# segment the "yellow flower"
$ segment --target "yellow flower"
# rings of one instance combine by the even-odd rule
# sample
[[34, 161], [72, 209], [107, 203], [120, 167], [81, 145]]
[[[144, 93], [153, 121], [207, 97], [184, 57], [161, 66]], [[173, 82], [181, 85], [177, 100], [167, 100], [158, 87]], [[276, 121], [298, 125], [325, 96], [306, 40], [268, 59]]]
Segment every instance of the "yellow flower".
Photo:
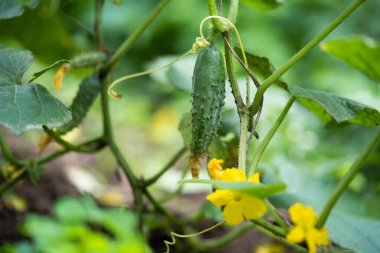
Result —
[[[210, 202], [217, 206], [224, 206], [223, 215], [226, 222], [231, 225], [236, 225], [244, 221], [244, 219], [256, 219], [265, 214], [267, 207], [264, 201], [254, 196], [237, 191], [231, 190], [219, 189], [206, 197]], [[223, 171], [219, 164], [223, 161], [214, 159], [210, 161], [209, 166], [210, 173], [212, 178], [221, 180], [222, 181], [247, 181], [245, 173], [243, 171], [236, 168], [227, 169]], [[250, 182], [259, 183], [259, 174], [255, 173], [248, 181]]]
[[291, 229], [286, 238], [288, 240], [295, 243], [300, 243], [305, 240], [309, 250], [308, 253], [317, 253], [317, 245], [329, 245], [328, 232], [327, 228], [317, 229], [315, 225], [317, 221], [317, 215], [310, 206], [305, 207], [301, 203], [297, 203], [289, 208], [290, 217], [293, 222], [295, 226]]
[[222, 159], [211, 159], [209, 163], [208, 164], [208, 168], [210, 176], [213, 179], [220, 179], [220, 177], [222, 173], [223, 169], [220, 164], [224, 162]]

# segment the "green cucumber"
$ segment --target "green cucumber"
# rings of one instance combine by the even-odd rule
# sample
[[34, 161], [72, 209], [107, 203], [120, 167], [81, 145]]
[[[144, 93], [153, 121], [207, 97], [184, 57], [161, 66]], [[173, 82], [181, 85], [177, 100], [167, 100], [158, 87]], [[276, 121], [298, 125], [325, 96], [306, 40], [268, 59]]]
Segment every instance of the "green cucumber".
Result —
[[70, 107], [72, 115], [72, 120], [57, 129], [57, 133], [62, 135], [70, 131], [79, 125], [85, 117], [91, 106], [94, 102], [100, 92], [100, 83], [99, 78], [95, 75], [91, 75], [84, 79], [80, 85], [77, 93]]
[[71, 67], [75, 68], [79, 68], [94, 67], [101, 63], [105, 61], [107, 57], [105, 53], [101, 52], [89, 52], [87, 53], [83, 53], [78, 55], [74, 57], [70, 60], [71, 64]]
[[220, 125], [225, 96], [225, 83], [226, 77], [224, 59], [222, 53], [213, 45], [202, 49], [197, 58], [196, 63], [194, 68], [192, 90], [192, 141], [190, 147], [191, 154], [190, 161], [193, 177], [198, 177], [200, 165], [199, 159], [207, 154], [207, 151]]

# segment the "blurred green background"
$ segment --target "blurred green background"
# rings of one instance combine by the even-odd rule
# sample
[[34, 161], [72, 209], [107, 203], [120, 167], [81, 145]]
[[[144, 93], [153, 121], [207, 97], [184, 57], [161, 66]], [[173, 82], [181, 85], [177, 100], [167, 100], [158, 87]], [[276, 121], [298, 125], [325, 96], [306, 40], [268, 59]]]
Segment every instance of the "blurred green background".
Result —
[[[265, 153], [260, 168], [265, 182], [284, 181], [288, 184], [287, 194], [277, 199], [278, 203], [286, 206], [297, 199], [312, 204], [319, 211], [334, 186], [368, 142], [374, 132], [374, 128], [350, 126], [333, 129], [325, 128], [322, 122], [300, 105], [296, 103]], [[182, 114], [190, 110], [191, 79], [195, 56], [191, 56], [170, 68], [144, 77], [127, 81], [118, 86], [118, 91], [123, 94], [123, 99], [111, 103], [112, 118], [117, 139], [127, 159], [136, 172], [147, 177], [160, 169], [183, 144], [177, 128]], [[56, 0], [46, 1], [34, 10], [27, 9], [21, 17], [0, 21], [0, 44], [8, 48], [27, 49], [33, 52], [35, 60], [26, 77], [60, 59], [69, 59], [77, 54], [96, 50], [93, 28], [94, 1]], [[257, 11], [244, 5], [240, 6], [237, 25], [245, 47], [259, 55], [269, 57], [277, 68], [323, 29], [353, 1], [305, 0], [287, 0], [277, 9], [265, 12]], [[198, 35], [199, 22], [208, 15], [206, 0], [177, 0], [172, 1], [140, 38], [113, 73], [112, 79], [159, 65], [189, 50]], [[310, 88], [332, 92], [380, 109], [380, 86], [357, 71], [350, 68], [317, 47], [283, 77], [287, 82]], [[380, 219], [380, 152], [379, 148], [369, 159], [363, 171], [355, 180], [339, 205], [340, 209], [348, 212]], [[106, 1], [103, 16], [104, 22], [103, 26], [106, 44], [110, 51], [115, 50], [121, 42], [133, 32], [159, 1], [153, 0], [130, 1]], [[329, 36], [327, 40], [352, 35], [364, 35], [380, 41], [379, 19], [380, 15], [380, 1], [368, 1]], [[257, 130], [262, 138], [278, 116], [289, 96], [274, 86], [266, 94], [263, 114]], [[58, 91], [53, 87], [54, 71], [47, 73], [39, 81], [69, 106], [82, 78], [89, 74], [91, 70], [73, 70], [64, 80], [64, 91]], [[101, 133], [100, 105], [98, 100], [84, 124], [67, 138], [76, 142]], [[106, 182], [116, 166], [108, 151], [102, 151], [96, 158], [96, 165], [91, 170], [99, 180]], [[164, 190], [170, 190], [176, 187], [181, 171], [174, 170], [168, 172], [155, 187]], [[232, 110], [225, 122], [230, 122], [231, 129], [238, 130], [238, 121], [232, 98], [228, 93], [226, 108]], [[31, 143], [36, 143], [42, 132], [34, 131], [18, 138], [29, 138]], [[201, 191], [191, 186], [185, 188], [185, 192]], [[227, 13], [229, 1], [224, 1], [224, 13]], [[240, 70], [241, 83], [244, 84], [244, 76]], [[251, 150], [256, 147], [258, 142], [254, 140]], [[184, 160], [182, 170], [187, 166]]]

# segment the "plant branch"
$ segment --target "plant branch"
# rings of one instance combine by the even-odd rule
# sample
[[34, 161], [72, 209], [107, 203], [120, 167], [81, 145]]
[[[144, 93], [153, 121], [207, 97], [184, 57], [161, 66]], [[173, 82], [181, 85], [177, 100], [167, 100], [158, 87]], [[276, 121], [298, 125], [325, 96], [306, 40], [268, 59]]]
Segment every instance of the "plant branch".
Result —
[[236, 23], [237, 16], [239, 3], [239, 0], [231, 0], [230, 4], [229, 15], [228, 19], [234, 24]]
[[96, 40], [98, 45], [98, 49], [102, 51], [107, 51], [106, 48], [102, 31], [102, 11], [104, 4], [104, 0], [95, 0], [95, 17], [94, 32]]
[[286, 72], [295, 64], [299, 61], [310, 51], [317, 45], [338, 26], [353, 12], [366, 0], [357, 0], [344, 11], [329, 25], [318, 35], [284, 64], [278, 69], [274, 72], [263, 82], [261, 86], [258, 90], [253, 101], [252, 106], [253, 115], [257, 113], [259, 107], [264, 94], [267, 89], [280, 77]]
[[285, 237], [287, 233], [284, 229], [273, 224], [269, 222], [262, 218], [261, 218], [254, 220], [249, 220], [258, 226], [263, 228], [269, 231], [273, 234], [280, 237]]
[[256, 169], [263, 154], [270, 141], [276, 132], [283, 121], [293, 103], [294, 103], [296, 97], [292, 96], [288, 101], [286, 105], [283, 109], [280, 115], [261, 143], [257, 149], [255, 153], [249, 170], [248, 175], [252, 175]]
[[102, 67], [100, 71], [101, 76], [108, 74], [109, 70], [117, 63], [118, 63], [121, 58], [125, 55], [134, 44], [141, 35], [146, 29], [166, 6], [170, 1], [171, 0], [161, 0], [161, 1], [150, 14], [134, 31], [122, 44], [111, 57]]
[[174, 165], [185, 152], [187, 149], [188, 148], [184, 147], [182, 149], [178, 151], [168, 163], [155, 175], [149, 179], [144, 181], [144, 186], [146, 187], [150, 185], [155, 183], [162, 175]]
[[278, 236], [268, 229], [259, 225], [255, 228], [258, 230], [269, 236], [274, 238], [280, 242], [285, 244], [299, 252], [306, 253], [308, 252], [307, 249], [302, 246], [299, 245], [291, 242], [287, 240], [283, 237], [282, 236]]
[[25, 170], [24, 168], [16, 172], [20, 174], [18, 174], [12, 178], [11, 179], [11, 180], [5, 182], [4, 184], [0, 185], [0, 195], [2, 194], [9, 189], [20, 180], [27, 174], [26, 168]]
[[[210, 16], [218, 16], [219, 14], [217, 10], [217, 9], [216, 5], [215, 0], [208, 0], [208, 8]], [[213, 25], [218, 32], [224, 32], [224, 28], [219, 19], [213, 19], [211, 20], [213, 24]]]
[[100, 137], [97, 140], [97, 144], [96, 146], [82, 145], [74, 145], [68, 142], [61, 138], [61, 136], [54, 131], [48, 128], [47, 126], [43, 125], [43, 128], [45, 132], [55, 140], [58, 144], [62, 145], [65, 149], [82, 153], [92, 153], [97, 150], [105, 146], [105, 144]]
[[13, 154], [9, 146], [8, 145], [4, 135], [2, 129], [0, 129], [0, 145], [3, 155], [11, 164], [16, 166], [19, 167], [24, 167], [25, 165], [23, 162], [18, 160]]
[[268, 207], [268, 209], [270, 213], [275, 219], [278, 224], [279, 224], [287, 233], [289, 228], [288, 227], [284, 220], [277, 211], [276, 209], [268, 199], [265, 201]]
[[340, 197], [347, 188], [352, 181], [362, 168], [365, 161], [371, 152], [376, 146], [380, 141], [380, 127], [372, 140], [364, 151], [357, 159], [350, 169], [345, 175], [341, 181], [336, 188], [329, 200], [324, 207], [322, 212], [316, 224], [316, 228], [322, 228], [326, 222], [333, 208], [337, 202]]
[[[235, 73], [234, 72], [234, 67], [232, 55], [231, 51], [228, 48], [228, 46], [225, 42], [225, 53], [226, 67], [228, 76], [232, 91], [235, 101], [239, 115], [240, 116], [244, 111], [245, 106], [242, 98], [240, 92], [238, 84]], [[226, 41], [231, 44], [231, 34], [227, 32], [224, 36], [226, 37]]]

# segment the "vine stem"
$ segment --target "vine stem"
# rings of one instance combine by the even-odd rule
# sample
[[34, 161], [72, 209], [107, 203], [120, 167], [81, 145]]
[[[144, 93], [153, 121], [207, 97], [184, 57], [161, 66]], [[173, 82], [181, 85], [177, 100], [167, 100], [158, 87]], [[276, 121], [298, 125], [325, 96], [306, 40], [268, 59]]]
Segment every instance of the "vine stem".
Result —
[[104, 1], [106, 0], [95, 0], [95, 17], [94, 32], [96, 40], [98, 45], [98, 49], [103, 51], [107, 51], [106, 48], [102, 31], [102, 10], [104, 5]]
[[108, 74], [109, 70], [125, 55], [134, 44], [136, 41], [146, 29], [158, 15], [166, 6], [170, 1], [171, 0], [162, 0], [155, 8], [145, 20], [134, 31], [122, 44], [111, 57], [102, 67], [100, 71], [101, 75]]
[[[218, 13], [216, 5], [215, 0], [208, 0], [208, 8], [210, 16], [218, 16]], [[224, 28], [219, 19], [212, 19], [212, 22], [214, 26], [217, 30], [219, 32], [224, 32]]]
[[239, 149], [238, 168], [242, 170], [247, 174], [246, 167], [246, 161], [247, 147], [247, 143], [248, 123], [248, 115], [247, 113], [243, 113], [240, 118], [240, 132]]
[[322, 212], [316, 224], [316, 228], [322, 228], [326, 222], [333, 208], [342, 194], [362, 168], [365, 161], [371, 152], [376, 146], [380, 141], [380, 127], [372, 140], [364, 151], [357, 159], [350, 169], [345, 175], [324, 207]]
[[289, 229], [287, 225], [284, 220], [277, 211], [276, 209], [268, 199], [264, 201], [267, 204], [268, 208], [268, 209], [270, 213], [275, 219], [278, 224], [279, 224], [287, 233]]
[[318, 35], [284, 64], [278, 69], [274, 72], [265, 80], [257, 91], [255, 95], [254, 102], [253, 100], [252, 107], [253, 115], [257, 113], [262, 99], [265, 92], [274, 82], [286, 72], [295, 64], [299, 61], [310, 51], [317, 45], [349, 16], [353, 12], [366, 0], [357, 0], [344, 11], [333, 21]]
[[4, 156], [10, 163], [18, 167], [22, 167], [26, 165], [25, 164], [17, 159], [13, 154], [10, 148], [7, 143], [4, 135], [2, 129], [0, 129], [0, 146]]
[[283, 121], [288, 112], [295, 100], [295, 96], [292, 96], [288, 101], [284, 108], [283, 109], [280, 115], [261, 143], [257, 149], [255, 153], [249, 170], [248, 173], [249, 176], [253, 174], [255, 171], [264, 152], [274, 135]]
[[229, 17], [228, 17], [230, 21], [234, 24], [236, 23], [237, 17], [238, 12], [239, 0], [231, 0], [230, 5], [229, 13]]
[[[19, 173], [15, 177], [1, 185], [0, 186], [0, 195], [10, 188], [20, 180], [27, 175], [27, 169], [23, 168], [16, 172]], [[58, 157], [73, 150], [68, 149], [64, 149], [60, 150], [52, 153], [36, 161], [36, 164], [41, 165], [42, 165]], [[103, 148], [105, 146], [103, 145], [98, 145], [98, 144], [100, 140], [100, 138], [99, 138], [92, 140], [79, 145], [77, 146], [80, 147], [88, 146], [92, 145], [97, 144], [97, 146], [93, 148], [94, 152]], [[24, 163], [22, 167], [26, 167]], [[0, 132], [0, 137], [1, 135], [1, 130]]]

